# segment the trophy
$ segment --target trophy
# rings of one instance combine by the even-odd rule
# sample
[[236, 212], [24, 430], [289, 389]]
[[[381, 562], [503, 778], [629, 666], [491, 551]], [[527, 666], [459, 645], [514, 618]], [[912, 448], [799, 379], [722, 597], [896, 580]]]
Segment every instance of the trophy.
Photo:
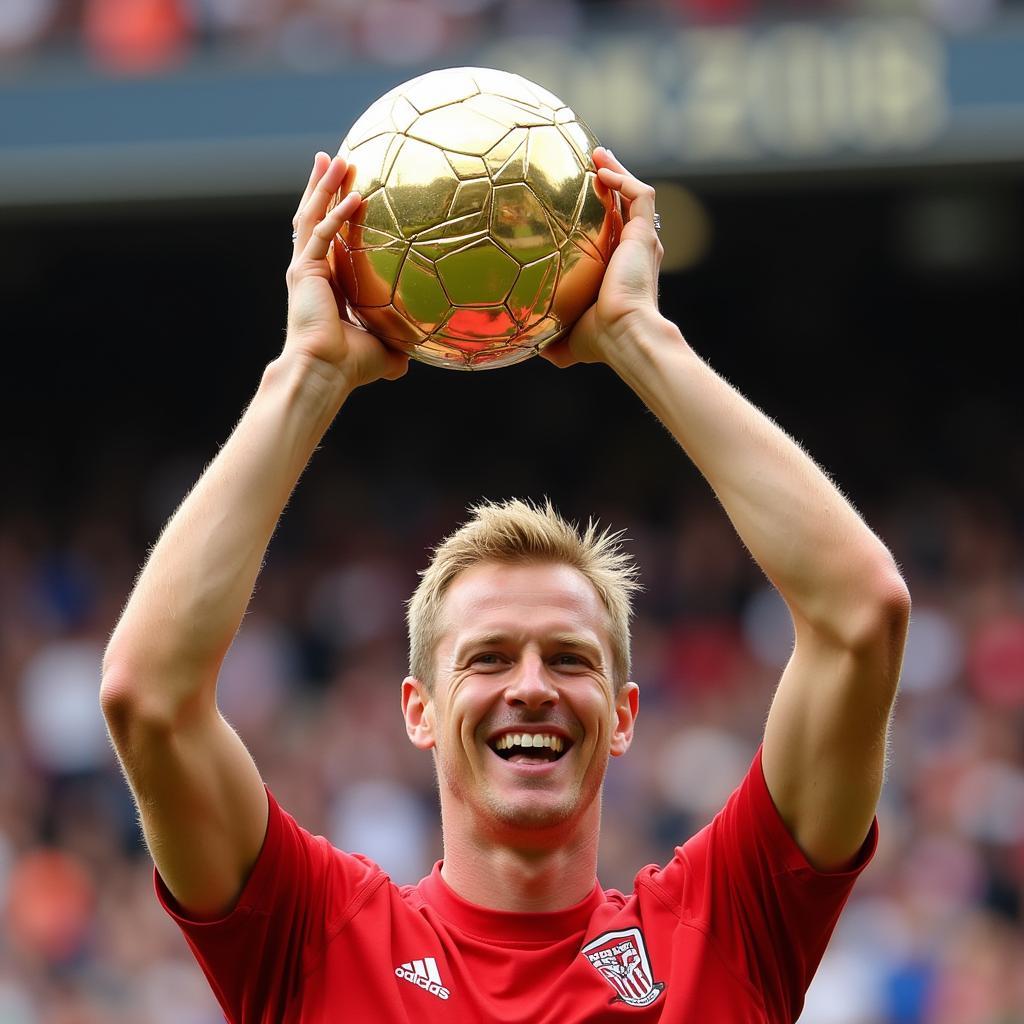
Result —
[[397, 86], [371, 105], [347, 133], [339, 152], [355, 168], [349, 187], [362, 195], [362, 205], [335, 238], [329, 257], [336, 285], [352, 317], [381, 340], [428, 364], [465, 370], [501, 367], [527, 359], [564, 334], [595, 300], [607, 263], [621, 235], [622, 219], [618, 195], [599, 182], [591, 156], [598, 142], [586, 124], [553, 94], [522, 77], [504, 71], [467, 67], [434, 71]]

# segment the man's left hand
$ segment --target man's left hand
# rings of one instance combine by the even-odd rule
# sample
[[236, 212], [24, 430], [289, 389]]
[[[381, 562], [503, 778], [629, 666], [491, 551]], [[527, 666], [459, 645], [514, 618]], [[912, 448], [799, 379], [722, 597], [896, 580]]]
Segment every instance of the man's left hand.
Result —
[[628, 332], [634, 322], [658, 315], [657, 295], [659, 270], [664, 253], [655, 225], [655, 189], [631, 174], [608, 149], [599, 146], [593, 153], [599, 187], [619, 193], [624, 223], [621, 239], [608, 264], [596, 302], [583, 315], [569, 334], [542, 351], [541, 355], [560, 368], [579, 363], [610, 362], [609, 356]]

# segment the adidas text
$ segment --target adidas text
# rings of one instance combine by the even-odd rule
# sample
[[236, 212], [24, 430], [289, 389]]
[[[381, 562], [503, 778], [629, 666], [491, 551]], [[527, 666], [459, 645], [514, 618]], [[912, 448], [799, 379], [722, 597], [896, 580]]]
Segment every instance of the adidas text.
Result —
[[444, 1000], [450, 999], [450, 991], [442, 984], [434, 958], [424, 958], [424, 960], [417, 960], [407, 963], [395, 968], [395, 975]]

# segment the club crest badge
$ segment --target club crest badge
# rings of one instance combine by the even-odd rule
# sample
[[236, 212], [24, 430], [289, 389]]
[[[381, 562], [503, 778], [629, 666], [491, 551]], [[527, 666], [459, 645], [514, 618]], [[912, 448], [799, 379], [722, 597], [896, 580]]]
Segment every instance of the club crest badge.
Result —
[[635, 1007], [646, 1007], [658, 998], [665, 987], [664, 982], [655, 982], [643, 936], [639, 928], [633, 928], [605, 933], [585, 946], [581, 952], [617, 993], [609, 1001], [614, 1003], [620, 1001]]

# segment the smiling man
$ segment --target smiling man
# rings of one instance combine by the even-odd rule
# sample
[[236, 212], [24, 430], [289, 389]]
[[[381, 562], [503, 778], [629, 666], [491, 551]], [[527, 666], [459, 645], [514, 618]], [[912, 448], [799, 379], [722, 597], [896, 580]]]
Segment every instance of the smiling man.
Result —
[[[629, 680], [629, 595], [635, 588], [635, 571], [607, 533], [598, 536], [592, 527], [582, 536], [547, 505], [542, 509], [514, 499], [501, 505], [485, 504], [439, 547], [410, 604], [408, 615], [412, 674], [403, 682], [403, 705], [409, 737], [419, 748], [435, 750], [446, 852], [439, 877], [470, 902], [507, 911], [548, 910], [579, 902], [594, 888], [600, 815], [600, 791], [609, 756], [622, 755], [630, 745], [638, 698], [638, 686]], [[494, 890], [498, 878], [506, 889]]]
[[409, 605], [410, 673], [402, 684], [402, 708], [410, 741], [434, 757], [442, 808], [444, 858], [418, 886], [397, 887], [376, 865], [304, 831], [265, 789], [253, 759], [216, 707], [217, 674], [247, 606], [267, 546], [289, 495], [321, 438], [355, 387], [403, 375], [408, 360], [340, 317], [327, 258], [335, 234], [361, 201], [352, 193], [330, 208], [347, 175], [344, 161], [319, 153], [294, 221], [287, 339], [234, 432], [167, 525], [147, 562], [108, 646], [100, 699], [154, 859], [158, 897], [182, 929], [230, 1022], [439, 1022], [551, 1024], [633, 1021], [781, 1024], [794, 1021], [839, 914], [876, 841], [875, 813], [909, 613], [908, 593], [888, 551], [802, 449], [699, 359], [656, 307], [659, 244], [653, 192], [604, 149], [594, 151], [600, 185], [620, 192], [626, 223], [597, 300], [568, 337], [543, 353], [557, 366], [603, 361], [641, 397], [707, 479], [742, 540], [789, 606], [797, 637], [747, 774], [717, 817], [662, 865], [641, 868], [630, 893], [604, 890], [596, 880], [601, 787], [609, 758], [627, 753], [639, 709], [639, 687], [630, 680], [629, 617], [636, 572], [612, 534], [574, 528], [549, 508], [518, 501], [483, 505], [437, 549]]

